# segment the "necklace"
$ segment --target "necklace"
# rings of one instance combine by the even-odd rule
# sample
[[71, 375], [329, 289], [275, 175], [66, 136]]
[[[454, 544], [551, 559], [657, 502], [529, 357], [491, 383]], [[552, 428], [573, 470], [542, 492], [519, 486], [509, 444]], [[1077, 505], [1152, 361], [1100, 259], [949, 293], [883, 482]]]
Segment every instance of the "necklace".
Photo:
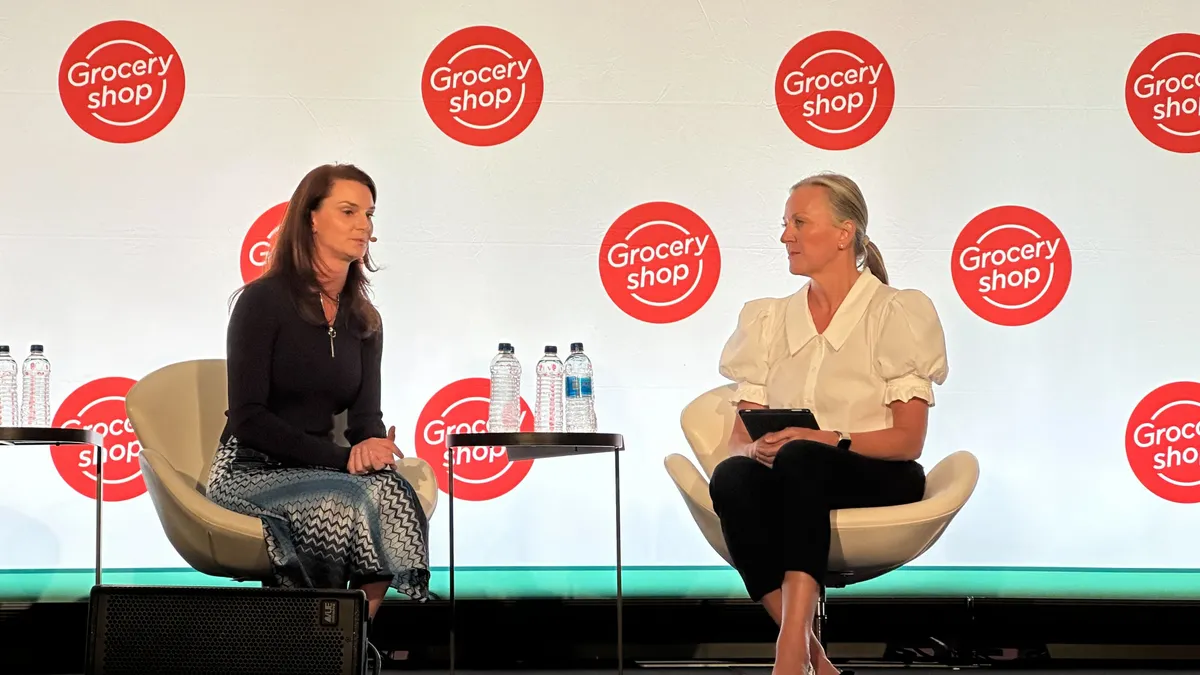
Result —
[[[334, 343], [336, 332], [332, 321], [327, 321], [328, 331], [330, 346], [331, 358], [336, 358]], [[335, 319], [341, 300], [330, 297], [323, 290], [319, 292], [322, 303], [322, 310], [324, 314], [324, 303], [326, 299], [332, 304], [335, 310]]]

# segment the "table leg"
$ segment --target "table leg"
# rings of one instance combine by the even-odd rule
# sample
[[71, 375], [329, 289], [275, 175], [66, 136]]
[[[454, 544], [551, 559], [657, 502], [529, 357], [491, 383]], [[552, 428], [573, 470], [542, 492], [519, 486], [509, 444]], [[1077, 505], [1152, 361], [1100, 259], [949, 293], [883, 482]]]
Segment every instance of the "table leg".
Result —
[[449, 675], [455, 675], [455, 609], [456, 605], [455, 594], [455, 549], [454, 516], [455, 501], [454, 492], [454, 471], [456, 460], [456, 448], [447, 447], [449, 458], [448, 466], [448, 484], [449, 518], [448, 528], [449, 534], [449, 591], [450, 613], [449, 644]]
[[105, 454], [105, 449], [98, 445], [94, 449], [96, 456], [96, 460], [95, 529], [95, 585], [102, 585], [102, 561], [101, 557], [102, 541], [102, 513], [103, 491], [103, 470]]
[[617, 669], [618, 675], [623, 675], [623, 589], [622, 578], [621, 513], [620, 462], [621, 448], [614, 448], [615, 511], [616, 515], [616, 598], [617, 620]]
[[827, 622], [826, 605], [826, 590], [823, 583], [819, 590], [819, 594], [816, 607], [814, 626], [814, 633], [817, 640], [822, 647], [826, 646], [825, 639], [825, 630]]

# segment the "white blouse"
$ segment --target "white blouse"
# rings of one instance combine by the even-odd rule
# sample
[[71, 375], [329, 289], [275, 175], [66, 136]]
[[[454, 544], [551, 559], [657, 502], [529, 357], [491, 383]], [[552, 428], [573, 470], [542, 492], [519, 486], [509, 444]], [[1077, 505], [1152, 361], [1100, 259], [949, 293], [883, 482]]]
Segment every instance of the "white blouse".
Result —
[[722, 350], [719, 373], [737, 383], [735, 399], [757, 403], [772, 408], [810, 408], [822, 429], [850, 433], [870, 431], [892, 427], [891, 402], [920, 398], [934, 405], [933, 383], [942, 384], [948, 374], [944, 335], [938, 315], [930, 299], [918, 290], [899, 290], [884, 284], [868, 271], [862, 272], [822, 335], [817, 333], [808, 305], [808, 284], [789, 297], [752, 300], [744, 305], [735, 331]]

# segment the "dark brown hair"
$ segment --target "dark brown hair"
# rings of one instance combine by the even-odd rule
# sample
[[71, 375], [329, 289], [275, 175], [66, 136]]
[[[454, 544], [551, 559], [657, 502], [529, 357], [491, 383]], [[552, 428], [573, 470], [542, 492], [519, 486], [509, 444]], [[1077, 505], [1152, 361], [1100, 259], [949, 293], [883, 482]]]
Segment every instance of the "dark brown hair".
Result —
[[[377, 197], [376, 185], [368, 174], [352, 164], [326, 164], [313, 169], [300, 181], [287, 206], [280, 228], [272, 245], [262, 280], [277, 278], [285, 281], [298, 311], [303, 319], [316, 325], [324, 325], [326, 321], [320, 304], [315, 299], [320, 290], [315, 267], [316, 263], [315, 243], [312, 228], [312, 215], [329, 195], [336, 180], [348, 180], [360, 183], [368, 188], [374, 201]], [[364, 338], [375, 334], [381, 328], [381, 317], [369, 297], [369, 283], [365, 271], [377, 271], [368, 251], [360, 260], [350, 265], [341, 301]]]

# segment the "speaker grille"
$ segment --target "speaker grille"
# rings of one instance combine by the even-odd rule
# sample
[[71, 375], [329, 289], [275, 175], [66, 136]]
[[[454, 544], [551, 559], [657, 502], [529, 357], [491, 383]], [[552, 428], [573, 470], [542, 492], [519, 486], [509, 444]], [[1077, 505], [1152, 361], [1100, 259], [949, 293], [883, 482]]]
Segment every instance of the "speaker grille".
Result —
[[[214, 594], [209, 593], [107, 594], [102, 631], [103, 659], [98, 671], [107, 675], [174, 673], [182, 675], [242, 674], [307, 675], [344, 673], [352, 635], [345, 627], [353, 617], [339, 617], [337, 626], [323, 626], [320, 621], [321, 599], [268, 593]], [[339, 614], [353, 611], [354, 604], [336, 600]]]

